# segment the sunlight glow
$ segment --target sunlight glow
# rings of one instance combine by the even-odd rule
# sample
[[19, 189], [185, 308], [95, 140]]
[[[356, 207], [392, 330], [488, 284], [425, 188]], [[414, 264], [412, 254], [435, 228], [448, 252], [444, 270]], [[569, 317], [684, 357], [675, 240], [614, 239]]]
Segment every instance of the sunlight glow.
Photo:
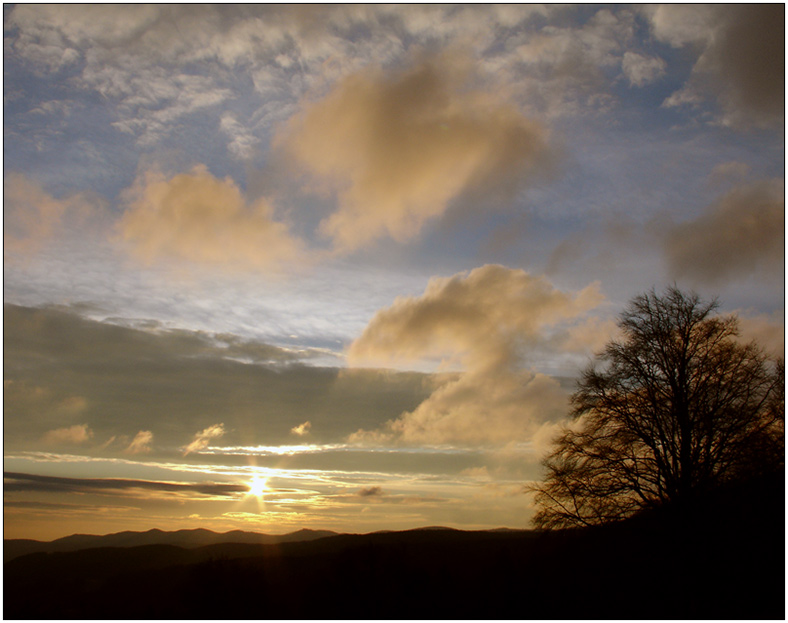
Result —
[[267, 479], [255, 476], [249, 484], [249, 495], [257, 497], [261, 497], [270, 490], [267, 485]]

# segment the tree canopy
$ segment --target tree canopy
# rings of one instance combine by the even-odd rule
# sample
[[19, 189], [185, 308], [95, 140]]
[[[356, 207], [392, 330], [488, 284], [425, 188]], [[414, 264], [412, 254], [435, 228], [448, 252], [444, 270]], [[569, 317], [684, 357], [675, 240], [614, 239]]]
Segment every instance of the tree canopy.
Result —
[[736, 316], [716, 316], [717, 301], [702, 301], [698, 295], [670, 287], [661, 295], [653, 291], [634, 298], [618, 320], [623, 338], [610, 342], [583, 374], [571, 399], [573, 422], [563, 430], [543, 464], [547, 473], [543, 482], [533, 487], [538, 510], [533, 523], [540, 528], [592, 525], [625, 518], [640, 511], [668, 503], [679, 503], [731, 480], [778, 468], [784, 464], [784, 369], [782, 361], [770, 361], [757, 344], [739, 342]]

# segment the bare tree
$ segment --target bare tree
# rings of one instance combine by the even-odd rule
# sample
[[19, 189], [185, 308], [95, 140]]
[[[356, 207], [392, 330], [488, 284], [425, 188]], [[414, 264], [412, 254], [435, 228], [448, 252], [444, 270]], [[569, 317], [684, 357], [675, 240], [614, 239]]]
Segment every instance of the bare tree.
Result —
[[550, 528], [590, 525], [621, 519], [648, 508], [682, 501], [732, 479], [784, 465], [784, 375], [782, 362], [771, 363], [758, 345], [737, 342], [737, 318], [716, 316], [717, 301], [704, 302], [696, 294], [685, 294], [673, 286], [660, 296], [653, 292], [635, 297], [619, 319], [623, 339], [611, 342], [583, 374], [572, 399], [574, 421], [555, 441], [554, 450], [545, 458], [546, 480], [533, 488], [538, 509], [533, 523], [539, 528]]

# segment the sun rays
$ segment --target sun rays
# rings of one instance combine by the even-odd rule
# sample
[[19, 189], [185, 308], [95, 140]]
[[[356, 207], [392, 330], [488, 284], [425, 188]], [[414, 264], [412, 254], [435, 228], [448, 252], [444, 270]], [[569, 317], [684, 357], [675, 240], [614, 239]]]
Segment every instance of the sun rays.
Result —
[[267, 483], [268, 479], [266, 478], [262, 478], [258, 476], [254, 476], [249, 483], [249, 491], [247, 495], [253, 496], [259, 499], [263, 498], [265, 494], [270, 490]]

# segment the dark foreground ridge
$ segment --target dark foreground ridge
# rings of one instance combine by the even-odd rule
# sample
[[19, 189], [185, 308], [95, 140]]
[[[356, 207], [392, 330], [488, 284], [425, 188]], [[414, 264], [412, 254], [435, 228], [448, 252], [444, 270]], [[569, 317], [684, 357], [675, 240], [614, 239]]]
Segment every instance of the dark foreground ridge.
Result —
[[77, 551], [25, 554], [4, 564], [4, 619], [83, 619], [413, 619], [556, 619], [785, 619], [784, 476], [780, 475], [718, 493], [689, 507], [643, 515], [624, 522], [594, 528], [548, 532], [429, 529], [359, 535], [337, 534], [320, 538], [274, 543], [220, 543], [191, 547], [163, 544], [83, 549]]

